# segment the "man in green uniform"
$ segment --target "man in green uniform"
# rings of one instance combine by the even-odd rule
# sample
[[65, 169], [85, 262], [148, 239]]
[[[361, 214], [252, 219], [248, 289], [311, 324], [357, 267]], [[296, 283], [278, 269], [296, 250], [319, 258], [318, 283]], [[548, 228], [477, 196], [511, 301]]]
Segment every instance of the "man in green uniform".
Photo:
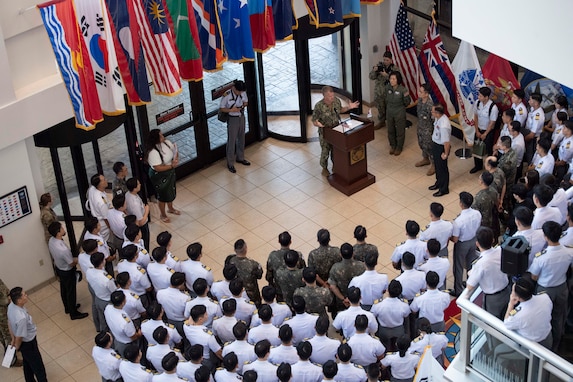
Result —
[[299, 296], [303, 297], [306, 303], [306, 313], [326, 314], [326, 307], [332, 303], [332, 293], [327, 289], [316, 284], [316, 271], [310, 267], [306, 267], [303, 271], [303, 279], [305, 283], [305, 287], [300, 287], [296, 289], [293, 296]]
[[378, 118], [379, 122], [375, 125], [375, 129], [379, 129], [385, 125], [386, 113], [386, 108], [383, 97], [385, 87], [389, 82], [389, 74], [393, 71], [397, 71], [397, 67], [393, 63], [391, 51], [386, 51], [383, 55], [383, 61], [374, 66], [369, 74], [369, 79], [375, 81], [374, 94], [374, 104], [378, 111]]
[[[265, 277], [270, 286], [273, 286], [277, 291], [277, 301], [285, 301], [281, 290], [277, 287], [275, 279], [277, 270], [280, 268], [285, 266], [285, 255], [290, 249], [292, 238], [289, 232], [285, 231], [278, 235], [278, 240], [281, 247], [280, 249], [272, 251], [269, 255], [266, 267], [267, 271]], [[298, 251], [299, 257], [297, 268], [301, 269], [305, 267], [305, 262], [301, 252]]]
[[331, 267], [336, 263], [342, 260], [342, 257], [340, 253], [340, 249], [329, 245], [330, 241], [330, 232], [326, 229], [320, 229], [317, 234], [317, 239], [320, 246], [309, 253], [308, 264], [309, 267], [314, 267], [317, 274], [317, 282], [324, 287], [328, 279]]
[[347, 299], [348, 286], [353, 277], [358, 276], [366, 270], [365, 263], [353, 259], [353, 249], [352, 245], [348, 243], [344, 243], [341, 247], [342, 260], [331, 267], [328, 282], [330, 289], [336, 297], [336, 311], [332, 313], [334, 318], [337, 311], [345, 310], [351, 304]]
[[243, 281], [244, 288], [250, 300], [255, 303], [258, 307], [261, 303], [261, 297], [257, 279], [261, 279], [263, 275], [263, 271], [261, 265], [256, 261], [247, 257], [247, 245], [243, 239], [239, 239], [234, 243], [235, 255], [228, 256], [228, 260], [226, 263], [235, 265], [237, 269], [237, 278]]
[[329, 86], [324, 86], [322, 89], [323, 99], [316, 104], [313, 111], [312, 120], [314, 125], [317, 126], [318, 130], [319, 139], [321, 147], [320, 164], [323, 169], [323, 175], [327, 176], [330, 175], [328, 168], [328, 158], [331, 153], [332, 146], [324, 140], [323, 128], [332, 128], [336, 126], [340, 123], [340, 115], [358, 107], [360, 103], [357, 101], [351, 102], [348, 106], [342, 107], [340, 99], [335, 96], [333, 88]]
[[284, 256], [285, 265], [276, 270], [275, 277], [275, 282], [277, 291], [280, 290], [285, 302], [292, 307], [292, 302], [294, 291], [299, 287], [304, 287], [302, 269], [297, 267], [300, 258], [298, 252], [290, 249]]
[[498, 205], [498, 195], [496, 190], [491, 186], [493, 182], [494, 178], [492, 174], [484, 170], [479, 179], [481, 189], [476, 193], [472, 207], [480, 212], [482, 216], [481, 225], [493, 229], [494, 225], [494, 221], [497, 217], [497, 214], [494, 215]]

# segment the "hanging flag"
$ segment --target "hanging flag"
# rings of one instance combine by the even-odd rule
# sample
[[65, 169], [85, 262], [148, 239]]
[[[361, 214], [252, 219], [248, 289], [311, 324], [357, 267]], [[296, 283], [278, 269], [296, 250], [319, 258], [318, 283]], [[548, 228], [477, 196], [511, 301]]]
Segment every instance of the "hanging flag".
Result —
[[151, 102], [151, 97], [144, 57], [134, 12], [132, 7], [128, 7], [127, 0], [105, 0], [111, 22], [111, 31], [113, 38], [119, 68], [130, 105], [140, 105]]
[[485, 83], [492, 91], [490, 98], [497, 105], [501, 112], [510, 108], [512, 104], [511, 100], [511, 96], [515, 90], [519, 87], [519, 84], [508, 61], [492, 53], [491, 52], [482, 69]]
[[573, 105], [573, 90], [555, 81], [530, 70], [526, 70], [520, 82], [520, 87], [526, 92], [526, 98], [529, 98], [530, 94], [535, 92], [543, 95], [543, 100], [541, 104], [542, 107], [547, 110], [552, 107], [557, 96], [564, 95], [568, 98], [569, 105]]
[[217, 12], [215, 0], [193, 0], [192, 2], [196, 21], [199, 33], [199, 37], [201, 49], [203, 68], [206, 71], [216, 71], [222, 69], [222, 65], [226, 60], [222, 46], [222, 38], [220, 25], [217, 16]]
[[249, 7], [246, 0], [218, 0], [217, 6], [218, 14], [225, 50], [230, 61], [238, 62], [242, 62], [254, 60], [254, 56], [253, 43], [250, 25]]
[[187, 81], [202, 81], [203, 75], [199, 36], [193, 12], [191, 15], [191, 23], [189, 16], [189, 11], [192, 7], [191, 0], [165, 0], [166, 6], [166, 14], [170, 27], [174, 31], [176, 47], [176, 52], [181, 78]]
[[343, 19], [342, 2], [339, 0], [304, 0], [309, 14], [310, 23], [318, 28], [321, 27], [336, 27], [343, 24]]
[[255, 51], [263, 53], [275, 45], [275, 32], [273, 14], [273, 9], [271, 0], [249, 0], [248, 6], [250, 14], [250, 23], [252, 36], [253, 48]]
[[117, 115], [125, 113], [124, 93], [116, 56], [110, 31], [110, 24], [107, 12], [103, 4], [99, 1], [83, 0], [74, 0], [76, 17], [80, 27], [83, 38], [88, 49], [91, 65], [94, 75], [99, 99], [103, 112], [108, 115]]
[[342, 4], [342, 11], [343, 17], [344, 19], [349, 18], [360, 17], [361, 15], [360, 4], [360, 0], [346, 0], [341, 2]]
[[273, 15], [275, 32], [275, 36], [277, 41], [283, 41], [292, 39], [292, 33], [293, 27], [296, 23], [294, 16], [293, 8], [291, 0], [272, 0]]
[[475, 135], [474, 118], [474, 109], [478, 99], [478, 92], [481, 87], [485, 86], [485, 83], [479, 62], [473, 45], [465, 41], [462, 41], [452, 65], [456, 80], [456, 88], [459, 111], [459, 120], [466, 140], [468, 144], [473, 145]]
[[381, 3], [385, 0], [360, 0], [361, 5], [362, 4], [369, 5], [376, 5]]
[[395, 28], [390, 43], [390, 50], [393, 56], [394, 63], [398, 66], [401, 72], [405, 86], [408, 88], [410, 96], [413, 102], [418, 98], [417, 94], [420, 83], [420, 74], [419, 65], [415, 48], [415, 44], [404, 6], [401, 3], [397, 16]]
[[419, 57], [420, 69], [425, 80], [430, 86], [432, 99], [436, 102], [438, 102], [444, 106], [445, 112], [448, 117], [455, 115], [457, 106], [455, 77], [446, 51], [440, 36], [434, 19], [433, 18], [426, 33]]
[[76, 121], [76, 126], [85, 130], [90, 130], [94, 128], [96, 123], [103, 120], [103, 117], [93, 72], [87, 48], [76, 20], [74, 6], [72, 0], [57, 0], [38, 5], [46, 30], [51, 42], [61, 74], [71, 100]]
[[413, 382], [418, 382], [439, 381], [443, 380], [444, 369], [433, 356], [431, 351], [432, 347], [431, 345], [426, 346], [416, 369], [416, 373], [413, 379]]

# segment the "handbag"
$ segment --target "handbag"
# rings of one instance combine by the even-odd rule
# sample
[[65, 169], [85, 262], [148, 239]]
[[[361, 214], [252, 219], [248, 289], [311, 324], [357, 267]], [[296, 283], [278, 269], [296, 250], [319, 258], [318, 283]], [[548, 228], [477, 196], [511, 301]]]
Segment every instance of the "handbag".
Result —
[[222, 122], [228, 122], [229, 118], [229, 113], [223, 111], [219, 109], [218, 114], [218, 120]]
[[486, 151], [486, 147], [485, 143], [481, 140], [476, 140], [474, 143], [472, 150], [472, 156], [477, 158], [482, 159], [486, 156], [487, 156]]

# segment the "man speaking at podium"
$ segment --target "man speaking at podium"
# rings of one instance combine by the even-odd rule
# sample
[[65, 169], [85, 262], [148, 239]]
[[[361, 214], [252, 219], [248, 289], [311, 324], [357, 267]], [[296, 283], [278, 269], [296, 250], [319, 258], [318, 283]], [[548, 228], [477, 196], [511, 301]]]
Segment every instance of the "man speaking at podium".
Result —
[[326, 128], [332, 128], [336, 126], [340, 123], [340, 114], [359, 107], [360, 103], [357, 101], [350, 103], [347, 107], [343, 107], [339, 98], [335, 96], [332, 86], [324, 86], [322, 89], [323, 99], [316, 104], [313, 111], [312, 120], [314, 125], [318, 127], [318, 132], [321, 149], [320, 164], [323, 169], [321, 173], [325, 176], [331, 175], [328, 169], [328, 158], [332, 151], [332, 145], [325, 141], [323, 129]]

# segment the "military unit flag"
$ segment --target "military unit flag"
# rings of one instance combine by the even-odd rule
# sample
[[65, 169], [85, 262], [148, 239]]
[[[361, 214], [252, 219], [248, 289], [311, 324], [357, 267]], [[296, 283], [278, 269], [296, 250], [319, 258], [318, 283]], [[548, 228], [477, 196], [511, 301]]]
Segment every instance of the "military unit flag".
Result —
[[510, 108], [512, 104], [511, 100], [511, 96], [515, 90], [519, 87], [519, 84], [508, 61], [492, 53], [491, 52], [482, 69], [483, 74], [486, 85], [492, 90], [491, 98], [493, 102], [497, 104], [498, 108], [502, 111]]

